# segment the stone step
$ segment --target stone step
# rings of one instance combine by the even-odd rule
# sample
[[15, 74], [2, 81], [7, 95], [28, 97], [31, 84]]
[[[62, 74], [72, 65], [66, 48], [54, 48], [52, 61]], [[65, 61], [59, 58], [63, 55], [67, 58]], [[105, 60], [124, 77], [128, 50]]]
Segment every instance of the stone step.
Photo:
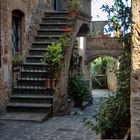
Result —
[[[21, 74], [17, 77], [19, 78], [23, 78], [28, 79], [26, 78], [32, 79], [30, 78], [37, 79], [43, 79], [45, 76], [45, 78], [49, 78], [49, 72], [43, 71], [36, 70], [38, 71], [34, 70], [23, 70], [22, 72], [21, 70]], [[39, 82], [38, 80], [36, 83]], [[28, 82], [30, 82], [29, 80]], [[34, 80], [34, 82], [35, 82], [35, 81]], [[42, 82], [41, 81], [41, 83], [42, 83]]]
[[29, 81], [45, 81], [47, 79], [45, 78], [31, 78], [25, 77], [27, 78], [22, 77], [17, 79], [19, 81], [26, 81], [24, 82]]
[[[24, 86], [37, 87], [45, 87], [46, 85], [46, 80], [41, 80], [43, 81], [39, 80], [38, 81], [36, 80], [17, 80], [17, 86]], [[37, 79], [36, 76], [35, 78]], [[32, 79], [34, 79], [33, 77]], [[37, 75], [37, 77], [38, 77], [38, 76]], [[25, 77], [25, 79], [26, 79], [26, 78]], [[40, 79], [41, 79], [41, 78], [40, 77]], [[43, 78], [42, 77], [42, 79], [43, 79]]]
[[62, 35], [37, 35], [35, 38], [35, 42], [38, 42], [36, 41], [41, 42], [53, 42], [60, 38]]
[[[26, 62], [33, 63], [31, 62], [41, 63], [41, 59], [44, 57], [41, 55], [29, 55], [27, 56], [26, 57]], [[45, 53], [45, 52], [44, 51], [44, 53]]]
[[20, 89], [33, 90], [46, 90], [46, 87], [38, 86], [17, 86], [13, 88], [16, 89]]
[[44, 95], [46, 94], [42, 95], [34, 95], [36, 94], [32, 95], [24, 94], [23, 95], [17, 94], [13, 94], [9, 97], [12, 98], [17, 98], [22, 99], [22, 98], [35, 99], [45, 99], [43, 98], [49, 99], [53, 99], [53, 96], [49, 95]]
[[42, 95], [37, 95], [33, 94], [35, 95], [21, 94], [23, 95], [19, 94], [12, 94], [10, 97], [10, 103], [19, 103], [17, 102], [22, 103], [47, 103], [52, 104], [53, 100], [53, 96], [49, 95], [44, 95], [46, 94]]
[[68, 26], [70, 26], [66, 23], [43, 23], [41, 24], [40, 25], [40, 29], [62, 29]]
[[[40, 48], [36, 48], [34, 47], [29, 49], [29, 55], [43, 55], [45, 52], [47, 48], [47, 46], [45, 45], [40, 45], [41, 47]], [[36, 44], [36, 46], [37, 46], [37, 45]]]
[[21, 69], [22, 68], [21, 70], [23, 71], [27, 70], [28, 71], [33, 71], [38, 72], [45, 71], [49, 68], [47, 64], [45, 64], [45, 65], [39, 62], [40, 63], [35, 62], [29, 63], [31, 62], [27, 62], [23, 64], [22, 65]]
[[8, 107], [20, 107], [18, 108], [23, 107], [28, 108], [32, 107], [30, 108], [37, 108], [35, 107], [40, 108], [48, 108], [52, 106], [51, 104], [43, 103], [10, 103], [9, 102]]
[[44, 96], [44, 94], [47, 95], [51, 95], [51, 90], [49, 89], [44, 88], [42, 89], [34, 89], [28, 88], [26, 89], [22, 87], [16, 87], [18, 86], [14, 87], [12, 91], [12, 95], [17, 95], [15, 94], [22, 95], [39, 95], [40, 97], [40, 95]]
[[16, 71], [17, 67], [20, 71], [29, 70], [30, 70], [33, 71], [31, 70], [39, 71], [39, 72], [43, 70], [45, 70], [50, 67], [46, 64], [41, 63], [39, 62], [40, 63], [34, 62], [35, 63], [24, 62], [23, 64], [18, 67], [14, 66], [13, 69], [14, 70], [15, 69]]
[[[26, 70], [21, 70], [22, 73], [31, 73], [29, 74], [34, 73], [45, 73], [46, 74], [47, 73], [46, 70], [34, 70], [30, 69], [32, 70], [28, 69], [24, 69]], [[28, 78], [28, 77], [27, 76], [27, 78]], [[29, 78], [30, 78], [30, 77], [29, 76]]]
[[36, 112], [34, 113], [38, 112], [40, 113], [44, 112], [42, 113], [49, 112], [50, 115], [51, 111], [52, 104], [44, 103], [13, 103], [9, 102], [11, 103], [7, 104], [7, 111], [10, 112]]
[[51, 12], [46, 12], [44, 13], [45, 17], [67, 17], [71, 14], [70, 13], [69, 11], [55, 11]]
[[67, 17], [46, 17], [42, 18], [42, 23], [68, 23], [69, 18]]
[[41, 67], [45, 67], [45, 68], [49, 66], [46, 64], [34, 62], [35, 63], [33, 63], [26, 62], [22, 64], [22, 67], [29, 66], [34, 66]]
[[[49, 44], [50, 46], [53, 41], [48, 42], [47, 43], [45, 39], [45, 42], [43, 41], [40, 42], [40, 41], [33, 42], [32, 44], [32, 48], [47, 48]], [[42, 35], [42, 30], [41, 33]], [[43, 31], [43, 33], [44, 33], [44, 32]]]
[[[53, 42], [33, 42], [32, 45], [49, 45]], [[47, 29], [47, 31], [48, 31], [48, 30]]]
[[63, 29], [40, 29], [37, 31], [38, 35], [60, 35], [64, 34], [64, 32], [65, 28]]
[[44, 64], [40, 63], [28, 63], [26, 62], [21, 65], [23, 66], [37, 66], [42, 67], [40, 66], [44, 67]]
[[0, 120], [13, 121], [22, 121], [37, 122], [42, 122], [46, 120], [50, 117], [50, 114], [48, 113], [29, 113], [23, 112], [25, 113], [17, 112], [15, 113], [11, 112], [9, 113], [7, 113], [1, 116], [0, 119]]

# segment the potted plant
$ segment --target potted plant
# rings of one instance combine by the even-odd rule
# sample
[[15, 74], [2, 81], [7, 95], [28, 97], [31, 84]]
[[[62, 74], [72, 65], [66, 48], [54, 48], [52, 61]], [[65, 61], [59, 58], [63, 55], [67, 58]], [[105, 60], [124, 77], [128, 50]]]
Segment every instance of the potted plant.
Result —
[[68, 33], [65, 34], [59, 38], [60, 39], [56, 42], [59, 43], [60, 43], [62, 48], [63, 53], [65, 53], [66, 49], [70, 46], [71, 40], [71, 39]]
[[21, 52], [15, 52], [17, 53], [13, 56], [12, 60], [12, 64], [15, 65], [20, 65], [25, 61], [25, 57], [24, 56], [19, 53]]
[[75, 17], [78, 10], [79, 10], [80, 6], [80, 0], [71, 0], [70, 7], [70, 15], [73, 17]]
[[74, 76], [70, 77], [69, 82], [69, 93], [72, 98], [73, 98], [74, 102], [74, 106], [77, 107], [82, 107], [82, 105], [83, 101], [89, 99], [91, 97], [91, 93], [87, 85], [84, 80], [83, 76], [80, 74], [74, 74]]
[[73, 28], [69, 26], [66, 26], [63, 31], [65, 32], [69, 32], [73, 31]]
[[24, 56], [19, 53], [21, 52], [15, 52], [17, 53], [13, 56], [12, 61], [12, 70], [15, 71], [19, 71], [20, 69], [20, 65], [25, 61], [25, 57]]
[[43, 64], [47, 64], [49, 67], [51, 72], [50, 77], [51, 78], [46, 78], [46, 82], [45, 83], [48, 89], [49, 88], [55, 88], [56, 83], [56, 79], [55, 75], [56, 71], [59, 71], [63, 66], [62, 61], [63, 55], [62, 44], [58, 42], [53, 42], [52, 44], [47, 47], [46, 51], [43, 55], [43, 59], [42, 57], [41, 61]]

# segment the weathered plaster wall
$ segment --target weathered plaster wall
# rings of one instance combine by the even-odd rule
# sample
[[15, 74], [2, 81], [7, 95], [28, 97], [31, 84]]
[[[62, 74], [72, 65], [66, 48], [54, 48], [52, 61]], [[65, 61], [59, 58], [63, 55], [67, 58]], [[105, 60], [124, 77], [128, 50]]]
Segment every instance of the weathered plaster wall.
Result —
[[139, 140], [140, 138], [140, 11], [140, 1], [138, 0], [133, 0], [132, 3], [132, 60], [131, 83], [131, 139], [134, 140]]
[[113, 63], [108, 62], [107, 65], [106, 73], [107, 77], [107, 83], [108, 89], [112, 91], [116, 91], [117, 89], [117, 78], [115, 72], [117, 65], [116, 65]]

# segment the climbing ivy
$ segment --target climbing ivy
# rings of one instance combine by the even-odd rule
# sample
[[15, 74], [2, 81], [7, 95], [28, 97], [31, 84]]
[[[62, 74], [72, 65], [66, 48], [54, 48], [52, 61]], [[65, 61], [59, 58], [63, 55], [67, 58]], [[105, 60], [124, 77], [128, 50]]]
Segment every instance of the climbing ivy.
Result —
[[127, 4], [129, 0], [125, 0], [126, 4], [124, 4], [124, 0], [114, 0], [114, 2], [112, 6], [104, 5], [102, 7], [103, 11], [107, 12], [108, 14], [109, 28], [109, 32], [111, 31], [115, 31], [116, 35], [119, 39], [119, 40], [122, 45], [122, 49], [121, 54], [118, 61], [120, 62], [120, 64], [119, 69], [117, 73], [118, 83], [118, 87], [116, 92], [111, 96], [107, 97], [101, 106], [97, 114], [96, 123], [97, 124], [93, 124], [90, 120], [85, 123], [89, 126], [99, 134], [100, 133], [103, 137], [104, 138], [117, 138], [122, 135], [121, 127], [129, 127], [130, 125], [130, 87], [131, 67], [131, 39], [131, 35], [130, 31], [131, 25], [131, 7]]

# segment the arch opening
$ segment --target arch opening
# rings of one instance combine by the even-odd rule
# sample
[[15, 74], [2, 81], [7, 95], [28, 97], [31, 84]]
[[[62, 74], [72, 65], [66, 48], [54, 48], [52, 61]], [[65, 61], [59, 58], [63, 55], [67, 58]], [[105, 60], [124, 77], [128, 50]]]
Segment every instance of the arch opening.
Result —
[[88, 70], [90, 82], [90, 86], [92, 90], [99, 89], [107, 89], [111, 91], [116, 91], [117, 89], [117, 78], [116, 73], [118, 69], [119, 65], [118, 60], [114, 57], [107, 55], [104, 55], [96, 57], [89, 62], [91, 63], [88, 63]]
[[87, 24], [83, 24], [79, 29], [78, 34], [77, 32], [77, 37], [82, 37], [80, 36], [84, 37], [88, 36], [88, 35], [90, 31], [90, 30]]

